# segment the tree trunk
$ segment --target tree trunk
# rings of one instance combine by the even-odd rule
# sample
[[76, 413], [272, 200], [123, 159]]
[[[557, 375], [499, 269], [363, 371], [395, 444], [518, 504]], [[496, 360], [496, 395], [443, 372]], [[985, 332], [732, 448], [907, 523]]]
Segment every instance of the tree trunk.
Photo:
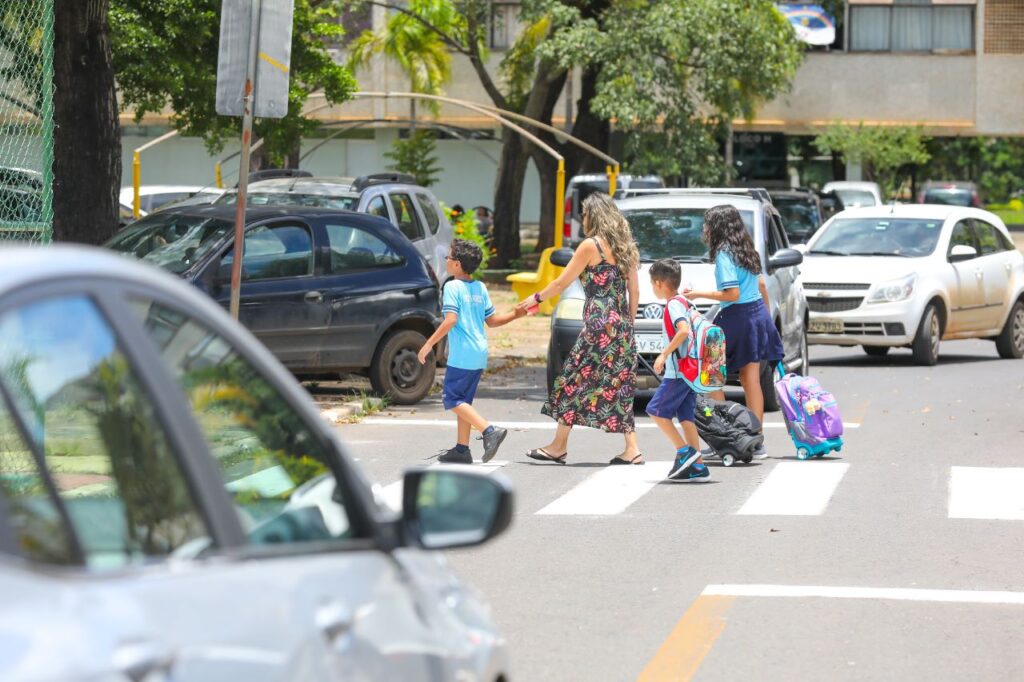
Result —
[[113, 70], [109, 26], [107, 20], [108, 0], [56, 0], [54, 7], [55, 40], [54, 45], [54, 159], [53, 226], [54, 240], [100, 244], [115, 233], [118, 223], [119, 189], [121, 182], [121, 139]]
[[488, 265], [496, 269], [506, 268], [512, 260], [518, 259], [521, 255], [519, 209], [529, 157], [525, 141], [519, 134], [505, 129], [501, 157], [499, 163], [495, 189], [492, 233], [493, 237], [492, 246], [495, 250]]
[[[571, 132], [577, 138], [605, 152], [609, 150], [610, 136], [610, 123], [595, 113], [591, 107], [591, 103], [596, 94], [597, 82], [600, 71], [599, 67], [595, 66], [583, 71], [580, 86], [580, 96], [577, 103], [577, 115]], [[566, 172], [567, 180], [576, 174], [585, 173], [604, 172], [607, 165], [605, 161], [574, 145], [566, 145], [563, 153], [566, 158]]]

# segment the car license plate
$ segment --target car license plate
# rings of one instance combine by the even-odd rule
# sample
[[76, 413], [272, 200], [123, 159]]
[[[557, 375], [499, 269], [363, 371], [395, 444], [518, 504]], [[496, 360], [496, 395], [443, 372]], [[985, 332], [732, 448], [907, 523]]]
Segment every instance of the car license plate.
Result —
[[842, 320], [830, 319], [813, 319], [809, 321], [808, 332], [813, 333], [842, 334], [844, 330], [844, 324]]
[[655, 335], [644, 335], [638, 334], [636, 337], [637, 352], [644, 354], [654, 354], [663, 352], [665, 346], [663, 336], [659, 334]]

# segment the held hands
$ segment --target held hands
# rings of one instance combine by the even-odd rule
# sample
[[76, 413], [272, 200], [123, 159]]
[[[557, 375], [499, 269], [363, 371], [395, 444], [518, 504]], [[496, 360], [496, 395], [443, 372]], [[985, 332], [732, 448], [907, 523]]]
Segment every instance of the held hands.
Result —
[[664, 373], [665, 365], [667, 361], [667, 358], [664, 353], [658, 356], [655, 361], [653, 366], [654, 370], [657, 375], [661, 375]]
[[431, 344], [425, 343], [421, 348], [417, 355], [417, 357], [420, 363], [425, 365], [432, 348]]
[[513, 310], [514, 319], [518, 319], [527, 316], [527, 309], [516, 306]]

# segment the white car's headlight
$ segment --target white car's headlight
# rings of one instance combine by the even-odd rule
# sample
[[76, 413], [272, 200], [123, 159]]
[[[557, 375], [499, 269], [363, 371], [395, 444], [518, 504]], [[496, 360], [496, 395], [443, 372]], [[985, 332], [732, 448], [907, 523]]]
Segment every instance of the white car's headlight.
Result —
[[867, 299], [867, 303], [877, 303], [896, 302], [904, 300], [910, 297], [913, 293], [918, 278], [916, 274], [912, 274], [902, 278], [886, 282], [876, 285], [870, 294]]
[[584, 303], [583, 299], [569, 298], [560, 301], [555, 312], [556, 319], [578, 320], [582, 320], [583, 314]]

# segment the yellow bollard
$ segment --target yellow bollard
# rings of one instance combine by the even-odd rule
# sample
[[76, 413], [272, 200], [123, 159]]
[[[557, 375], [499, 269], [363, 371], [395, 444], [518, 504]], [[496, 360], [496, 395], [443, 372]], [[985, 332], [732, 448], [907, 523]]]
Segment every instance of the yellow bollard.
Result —
[[565, 171], [563, 159], [558, 159], [558, 163], [556, 175], [555, 209], [554, 242], [555, 248], [561, 248], [563, 245], [563, 227], [564, 217], [565, 189]]
[[218, 189], [222, 189], [223, 185], [221, 165], [219, 161], [215, 165], [215, 185]]
[[614, 196], [617, 186], [617, 178], [619, 174], [619, 166], [615, 165], [614, 167], [610, 166], [606, 166], [606, 172], [609, 183], [609, 196]]
[[139, 219], [141, 209], [140, 200], [141, 168], [140, 152], [137, 150], [133, 152], [133, 205], [132, 209], [134, 218]]

